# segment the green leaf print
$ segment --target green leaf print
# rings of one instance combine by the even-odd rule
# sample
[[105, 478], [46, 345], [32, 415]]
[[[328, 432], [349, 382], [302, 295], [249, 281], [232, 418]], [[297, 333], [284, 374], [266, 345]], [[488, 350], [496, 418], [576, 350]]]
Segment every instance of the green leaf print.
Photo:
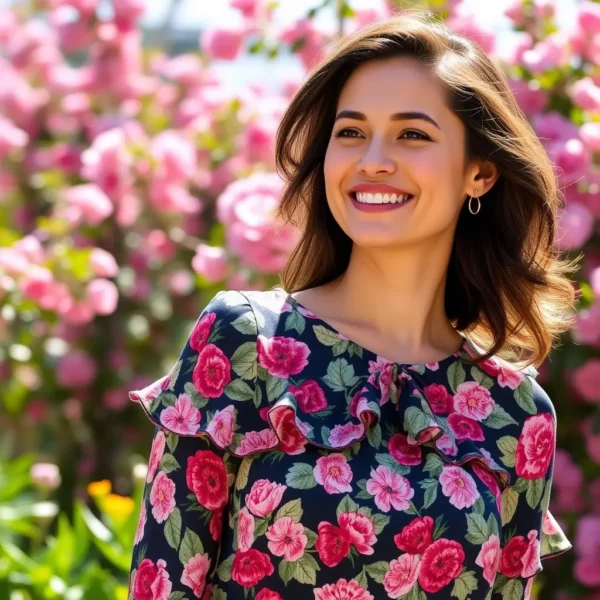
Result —
[[524, 379], [514, 392], [514, 398], [518, 405], [525, 411], [530, 414], [537, 414], [537, 409], [534, 401], [533, 392], [533, 385], [531, 381], [527, 376]]
[[506, 466], [510, 468], [514, 468], [515, 464], [516, 456], [516, 451], [518, 443], [517, 437], [509, 436], [504, 436], [499, 438], [497, 442], [498, 447], [502, 453], [502, 456], [500, 458], [501, 462]]
[[254, 533], [255, 539], [265, 534], [268, 529], [269, 525], [269, 520], [266, 518], [255, 518]]
[[312, 548], [315, 544], [318, 537], [316, 533], [313, 531], [305, 527], [304, 530], [304, 534], [306, 535], [307, 539], [307, 543], [306, 547], [307, 549]]
[[189, 560], [197, 554], [204, 554], [204, 550], [203, 545], [199, 537], [195, 532], [188, 528], [186, 528], [184, 536], [181, 542], [181, 545], [179, 549], [179, 558], [181, 563], [185, 565]]
[[175, 591], [177, 592], [173, 592], [169, 595], [168, 600], [187, 600], [187, 598], [185, 594], [185, 592], [179, 591]]
[[208, 399], [199, 394], [192, 382], [186, 382], [184, 385], [184, 390], [190, 399], [194, 407], [200, 409], [204, 407], [208, 403]]
[[477, 545], [482, 545], [489, 538], [488, 525], [483, 516], [477, 513], [470, 513], [466, 515], [468, 532], [465, 539], [471, 543]]
[[257, 325], [256, 318], [253, 311], [248, 311], [239, 316], [238, 318], [231, 322], [231, 324], [236, 330], [245, 335], [252, 335], [256, 336], [257, 332]]
[[327, 375], [322, 378], [325, 384], [335, 391], [344, 391], [348, 388], [356, 384], [359, 378], [355, 376], [354, 367], [348, 363], [346, 359], [340, 358], [329, 363], [327, 370]]
[[518, 579], [510, 579], [506, 583], [501, 590], [502, 600], [522, 600], [523, 596], [523, 586], [522, 582]]
[[372, 516], [371, 520], [373, 522], [375, 534], [378, 535], [382, 532], [384, 528], [390, 521], [390, 517], [382, 514], [377, 513]]
[[173, 392], [175, 385], [180, 373], [182, 365], [182, 361], [178, 360], [171, 371], [169, 378], [169, 384], [167, 389]]
[[161, 400], [163, 405], [168, 407], [169, 406], [175, 406], [175, 405], [177, 401], [177, 396], [173, 393], [163, 391], [161, 395]]
[[329, 428], [324, 425], [321, 428], [321, 435], [323, 442], [324, 443], [328, 444], [329, 442], [329, 437], [331, 432]]
[[493, 387], [493, 380], [486, 374], [482, 370], [477, 367], [471, 367], [471, 375], [474, 380], [482, 386], [489, 390]]
[[499, 531], [498, 522], [496, 518], [492, 512], [488, 517], [487, 523], [489, 536], [494, 535], [499, 535]]
[[502, 524], [503, 526], [507, 524], [511, 521], [515, 514], [518, 503], [519, 497], [519, 493], [512, 488], [506, 488], [502, 493], [501, 503], [502, 505]]
[[291, 517], [295, 523], [299, 523], [302, 517], [303, 512], [301, 500], [299, 498], [294, 500], [290, 501], [280, 507], [275, 516], [275, 520], [285, 517]]
[[402, 600], [427, 600], [427, 597], [424, 591], [420, 589], [419, 585], [415, 584], [407, 594], [402, 597]]
[[352, 500], [349, 495], [345, 495], [340, 502], [336, 510], [336, 516], [338, 517], [344, 513], [356, 511], [359, 509], [359, 505]]
[[274, 402], [279, 399], [286, 389], [288, 384], [288, 380], [279, 378], [270, 374], [266, 382], [266, 388], [268, 401], [272, 404]]
[[316, 571], [320, 571], [320, 567], [311, 554], [304, 554], [299, 560], [295, 562], [296, 568], [295, 578], [301, 583], [305, 584], [316, 585]]
[[281, 578], [286, 585], [290, 580], [294, 578], [296, 570], [296, 566], [294, 562], [289, 562], [283, 559], [282, 559], [278, 566], [278, 571]]
[[238, 347], [231, 357], [231, 368], [237, 375], [243, 379], [250, 380], [255, 380], [257, 373], [257, 357], [256, 342], [245, 342]]
[[368, 581], [364, 568], [363, 569], [355, 578], [355, 580], [363, 589], [367, 590], [368, 588]]
[[428, 508], [434, 503], [437, 498], [438, 486], [438, 479], [428, 478], [419, 483], [420, 487], [424, 490], [424, 503], [422, 508], [423, 510]]
[[513, 417], [501, 407], [496, 403], [492, 412], [482, 423], [488, 427], [495, 429], [499, 429], [505, 427], [509, 425], [516, 425], [517, 423]]
[[416, 407], [408, 407], [405, 413], [404, 422], [404, 428], [412, 437], [416, 438], [419, 432], [431, 425], [431, 417], [418, 408]]
[[230, 399], [236, 401], [243, 401], [252, 400], [254, 396], [254, 390], [246, 382], [238, 378], [230, 382], [224, 389], [225, 395]]
[[175, 508], [169, 515], [165, 523], [164, 532], [167, 543], [176, 550], [178, 549], [180, 541], [182, 522], [180, 510]]
[[287, 317], [285, 323], [285, 327], [286, 331], [292, 330], [292, 329], [296, 330], [299, 334], [303, 334], [305, 329], [305, 319], [302, 314], [296, 311], [292, 311]]
[[410, 468], [397, 462], [391, 455], [387, 454], [380, 453], [375, 455], [376, 461], [381, 465], [387, 468], [394, 473], [396, 473], [403, 476], [409, 473]]
[[389, 562], [383, 561], [379, 561], [363, 567], [367, 574], [372, 578], [378, 583], [382, 584], [385, 575], [389, 569]]
[[227, 600], [227, 597], [225, 592], [219, 588], [212, 585], [211, 589], [211, 593], [210, 600]]
[[538, 478], [540, 479], [529, 480], [529, 485], [526, 494], [526, 499], [529, 506], [534, 509], [538, 508], [544, 491], [545, 482], [545, 478]]
[[431, 452], [432, 453], [427, 454], [425, 461], [424, 470], [428, 472], [432, 478], [438, 477], [442, 473], [443, 469], [443, 462], [441, 458], [435, 453]]
[[179, 436], [173, 433], [168, 432], [166, 436], [167, 447], [172, 454], [175, 450], [177, 446], [179, 438]]
[[464, 368], [461, 362], [457, 360], [452, 363], [448, 369], [447, 374], [449, 384], [453, 393], [456, 393], [458, 386], [464, 382], [466, 378], [466, 373]]
[[236, 476], [235, 484], [236, 490], [241, 490], [245, 488], [248, 482], [248, 477], [250, 469], [253, 459], [248, 457], [244, 457], [241, 462]]
[[288, 486], [297, 489], [310, 489], [316, 487], [317, 483], [314, 477], [313, 468], [309, 464], [303, 463], [294, 463], [286, 475], [286, 482]]
[[232, 554], [221, 562], [217, 570], [217, 575], [222, 582], [226, 583], [230, 581], [231, 577], [231, 570], [234, 557], [234, 554]]
[[480, 496], [476, 501], [472, 507], [472, 511], [481, 515], [483, 515], [485, 511], [485, 503], [482, 497]]
[[173, 455], [169, 453], [165, 453], [162, 457], [159, 466], [159, 470], [163, 471], [168, 474], [180, 468], [179, 464]]
[[381, 446], [382, 438], [381, 427], [379, 423], [374, 424], [376, 425], [370, 427], [367, 431], [367, 439], [370, 445], [375, 448], [379, 448]]
[[340, 342], [340, 338], [338, 334], [330, 329], [321, 325], [314, 325], [313, 330], [317, 339], [322, 345], [329, 346], [333, 346]]
[[334, 356], [339, 356], [345, 353], [347, 350], [348, 345], [348, 341], [344, 340], [341, 340], [331, 348]]
[[466, 600], [470, 593], [476, 590], [478, 586], [474, 571], [468, 571], [464, 570], [456, 579], [450, 596], [456, 597], [459, 600]]

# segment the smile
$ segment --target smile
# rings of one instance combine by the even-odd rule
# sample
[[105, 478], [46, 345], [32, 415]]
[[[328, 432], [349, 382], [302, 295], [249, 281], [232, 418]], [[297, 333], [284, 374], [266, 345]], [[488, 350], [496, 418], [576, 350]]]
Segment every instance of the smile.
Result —
[[364, 212], [380, 212], [398, 209], [411, 201], [415, 196], [408, 194], [397, 195], [395, 194], [383, 194], [379, 193], [375, 194], [351, 192], [349, 195], [354, 207]]

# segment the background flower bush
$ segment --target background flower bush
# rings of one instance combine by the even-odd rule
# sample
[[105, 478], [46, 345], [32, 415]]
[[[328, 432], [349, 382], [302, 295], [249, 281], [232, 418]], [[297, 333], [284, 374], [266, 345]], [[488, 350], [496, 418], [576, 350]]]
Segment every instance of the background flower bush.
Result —
[[[100, 17], [99, 0], [36, 0], [0, 10], [0, 438], [0, 598], [14, 598], [123, 599], [152, 428], [140, 409], [128, 400], [126, 391], [143, 386], [168, 371], [201, 308], [220, 288], [263, 289], [279, 283], [278, 275], [299, 234], [272, 219], [283, 183], [274, 172], [273, 147], [277, 123], [300, 82], [286, 81], [277, 94], [257, 84], [241, 93], [227, 92], [212, 65], [215, 60], [234, 60], [244, 53], [263, 54], [272, 59], [293, 51], [307, 70], [326, 55], [331, 40], [399, 9], [392, 0], [373, 10], [354, 10], [351, 2], [324, 0], [288, 28], [277, 28], [272, 17], [276, 3], [263, 0], [230, 0], [243, 17], [243, 26], [224, 26], [201, 32], [197, 51], [171, 56], [157, 48], [143, 47], [139, 20], [146, 4], [141, 0], [118, 0]], [[518, 35], [509, 57], [500, 60], [520, 103], [553, 160], [565, 201], [557, 244], [563, 251], [585, 255], [577, 283], [580, 293], [576, 325], [540, 370], [539, 378], [554, 401], [560, 421], [552, 507], [575, 544], [574, 551], [556, 559], [537, 580], [535, 590], [543, 599], [600, 599], [600, 250], [597, 232], [600, 197], [600, 2], [579, 1], [576, 31], [564, 31], [555, 16], [557, 0], [515, 0], [506, 11]], [[496, 39], [459, 0], [420, 2], [496, 57]], [[337, 29], [324, 32], [313, 19], [321, 10], [336, 11]]]

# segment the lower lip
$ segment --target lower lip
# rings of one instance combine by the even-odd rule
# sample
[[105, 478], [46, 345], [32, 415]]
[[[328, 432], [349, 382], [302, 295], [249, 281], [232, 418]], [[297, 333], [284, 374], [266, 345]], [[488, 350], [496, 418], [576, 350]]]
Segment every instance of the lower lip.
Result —
[[386, 212], [396, 210], [401, 208], [407, 204], [411, 203], [414, 198], [414, 195], [404, 202], [398, 203], [372, 204], [363, 203], [359, 202], [351, 195], [350, 196], [351, 200], [354, 207], [358, 210], [371, 213]]

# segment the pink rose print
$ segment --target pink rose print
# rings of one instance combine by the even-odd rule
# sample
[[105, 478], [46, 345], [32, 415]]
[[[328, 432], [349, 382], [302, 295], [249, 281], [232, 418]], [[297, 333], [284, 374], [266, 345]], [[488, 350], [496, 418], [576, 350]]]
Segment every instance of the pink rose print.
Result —
[[325, 491], [329, 494], [333, 494], [347, 492], [351, 492], [352, 488], [350, 484], [353, 478], [353, 474], [345, 456], [339, 453], [332, 453], [317, 459], [316, 464], [313, 470], [315, 479], [319, 484], [324, 486]]
[[153, 480], [165, 450], [166, 438], [165, 434], [160, 430], [155, 436], [153, 440], [150, 455], [146, 480], [149, 484]]
[[556, 520], [552, 514], [548, 511], [546, 511], [543, 516], [542, 523], [542, 532], [547, 535], [552, 535], [557, 533], [561, 530]]
[[485, 542], [484, 542], [475, 562], [479, 566], [483, 568], [483, 578], [492, 586], [495, 580], [499, 568], [501, 551], [500, 550], [500, 540], [498, 536], [494, 534]]
[[227, 471], [223, 460], [213, 452], [209, 450], [198, 450], [196, 454], [188, 458], [186, 473], [186, 482], [189, 489], [195, 494], [200, 505], [210, 510], [215, 510], [225, 505], [228, 497]]
[[372, 520], [367, 516], [355, 511], [339, 514], [338, 521], [340, 527], [346, 531], [350, 535], [351, 542], [359, 553], [366, 555], [371, 555], [375, 552], [372, 546], [377, 540], [375, 533], [375, 529]]
[[446, 386], [439, 384], [432, 384], [423, 388], [428, 402], [430, 405], [434, 413], [439, 414], [449, 414], [453, 409], [453, 398]]
[[350, 445], [361, 438], [364, 433], [364, 425], [351, 423], [347, 423], [343, 425], [335, 425], [331, 431], [329, 437], [329, 442], [332, 447], [338, 448]]
[[210, 559], [208, 554], [201, 554], [199, 553], [194, 556], [185, 564], [181, 578], [181, 583], [191, 588], [195, 597], [200, 598], [206, 584], [206, 578], [210, 565]]
[[267, 369], [270, 374], [280, 378], [287, 379], [292, 375], [300, 373], [308, 363], [308, 357], [311, 352], [307, 345], [292, 338], [281, 336], [275, 336], [270, 339], [260, 334], [257, 339], [258, 361], [259, 365]]
[[255, 586], [263, 579], [273, 573], [274, 569], [270, 559], [269, 555], [252, 548], [247, 551], [242, 551], [238, 550], [235, 554], [232, 564], [231, 579], [243, 587], [249, 588]]
[[276, 447], [279, 443], [279, 439], [272, 429], [268, 428], [260, 431], [251, 431], [246, 434], [236, 449], [236, 455], [244, 456]]
[[166, 428], [180, 435], [192, 435], [196, 433], [201, 418], [201, 414], [199, 410], [193, 406], [191, 401], [187, 394], [180, 394], [174, 406], [170, 406], [164, 409], [160, 415], [160, 421]]
[[149, 559], [146, 558], [141, 561], [137, 568], [134, 584], [134, 588], [133, 597], [137, 600], [167, 600], [171, 592], [172, 586], [169, 575], [165, 568], [167, 563], [161, 558], [155, 564]]
[[268, 540], [268, 547], [272, 554], [276, 556], [282, 556], [286, 561], [291, 562], [298, 560], [304, 554], [304, 550], [307, 544], [307, 537], [304, 533], [304, 529], [303, 525], [299, 523], [295, 523], [291, 517], [283, 517], [278, 519], [270, 526], [265, 535]]
[[431, 517], [427, 516], [421, 518], [416, 518], [408, 525], [404, 527], [401, 533], [394, 536], [394, 542], [399, 549], [409, 554], [417, 554], [422, 555], [425, 550], [433, 541], [433, 534], [434, 522]]
[[480, 496], [474, 478], [464, 469], [457, 466], [444, 466], [443, 470], [439, 478], [442, 487], [442, 491], [445, 496], [449, 497], [450, 504], [459, 509], [471, 507], [477, 500]]
[[410, 505], [410, 499], [414, 496], [414, 492], [406, 478], [398, 474], [394, 473], [389, 469], [381, 465], [375, 470], [371, 470], [371, 478], [367, 481], [366, 488], [369, 494], [375, 496], [375, 503], [378, 508], [385, 512], [389, 512], [392, 506], [397, 510], [402, 511], [407, 509]]
[[388, 443], [388, 450], [391, 456], [400, 464], [408, 466], [412, 466], [420, 464], [422, 459], [422, 454], [421, 447], [417, 444], [411, 444], [409, 443], [406, 435], [399, 433], [391, 437]]
[[458, 449], [454, 438], [446, 434], [442, 434], [439, 438], [436, 439], [436, 445], [441, 451], [450, 456], [456, 456], [458, 452]]
[[507, 367], [491, 359], [488, 359], [481, 364], [481, 367], [487, 374], [496, 379], [500, 387], [507, 387], [514, 390], [521, 384], [525, 377], [524, 373], [514, 370], [513, 368]]
[[510, 578], [515, 577], [521, 574], [523, 567], [523, 558], [528, 550], [529, 548], [529, 542], [522, 536], [514, 536], [501, 550], [500, 572]]
[[295, 455], [305, 452], [305, 447], [308, 442], [296, 423], [294, 410], [285, 406], [273, 408], [269, 414], [271, 424], [279, 440], [278, 448], [286, 454]]
[[295, 397], [301, 410], [305, 413], [311, 413], [323, 410], [327, 407], [327, 402], [324, 390], [319, 385], [315, 380], [306, 380], [299, 386], [289, 386], [288, 389]]
[[224, 448], [230, 445], [233, 439], [234, 433], [234, 408], [232, 404], [221, 410], [216, 412], [210, 422], [206, 427], [206, 431], [220, 448]]
[[175, 483], [169, 479], [164, 471], [160, 471], [156, 477], [153, 484], [149, 495], [150, 503], [152, 506], [152, 514], [158, 523], [164, 522], [175, 507]]
[[345, 579], [340, 579], [334, 584], [327, 584], [321, 588], [314, 588], [314, 596], [315, 600], [373, 600], [373, 596], [353, 579], [349, 581]]
[[482, 441], [485, 439], [482, 427], [480, 426], [478, 422], [455, 412], [448, 416], [448, 424], [452, 432], [459, 440], [464, 439], [468, 439], [476, 441]]
[[418, 577], [419, 583], [425, 592], [433, 594], [437, 592], [448, 584], [459, 575], [462, 570], [465, 557], [464, 551], [461, 545], [456, 541], [440, 538], [427, 548], [422, 556], [421, 567]]
[[483, 420], [489, 416], [493, 410], [495, 403], [489, 391], [478, 383], [473, 381], [463, 383], [458, 386], [454, 399], [454, 409], [459, 413], [466, 417], [479, 421]]
[[250, 549], [254, 541], [255, 520], [246, 507], [243, 507], [238, 514], [237, 535], [238, 547], [240, 551], [246, 551]]
[[421, 567], [421, 557], [418, 555], [404, 554], [397, 559], [391, 561], [389, 569], [384, 576], [383, 584], [388, 596], [394, 599], [399, 598], [408, 593], [417, 581]]
[[391, 383], [392, 383], [393, 367], [393, 363], [379, 356], [378, 356], [376, 361], [369, 361], [369, 373], [373, 376], [379, 373], [379, 387], [381, 395], [380, 405], [383, 405], [389, 400]]
[[545, 476], [550, 465], [555, 447], [555, 423], [550, 413], [543, 413], [526, 418], [525, 422], [517, 443], [515, 467], [517, 475], [529, 480], [541, 478]]
[[207, 398], [217, 398], [221, 396], [225, 387], [231, 382], [231, 366], [228, 358], [218, 347], [213, 344], [207, 344], [200, 353], [192, 374], [192, 380], [195, 387], [201, 395]]
[[531, 577], [538, 573], [541, 569], [540, 548], [540, 543], [537, 537], [538, 534], [536, 530], [531, 530], [528, 534], [528, 547], [522, 558], [523, 568], [521, 572], [521, 576], [526, 578]]
[[322, 562], [329, 567], [337, 566], [350, 552], [351, 537], [349, 533], [345, 530], [323, 521], [318, 526], [318, 535], [315, 547]]
[[283, 600], [280, 594], [271, 590], [267, 588], [262, 588], [258, 593], [255, 598], [255, 600]]
[[246, 496], [246, 505], [250, 511], [257, 517], [264, 517], [272, 512], [279, 506], [284, 492], [287, 488], [287, 485], [273, 483], [266, 479], [261, 479], [254, 482], [250, 491]]
[[142, 540], [147, 519], [146, 504], [142, 503], [134, 540], [134, 545], [138, 544]]
[[216, 313], [207, 313], [199, 320], [190, 336], [190, 347], [197, 352], [201, 352], [206, 345], [212, 327], [216, 319]]
[[368, 387], [363, 387], [357, 392], [356, 392], [351, 401], [349, 409], [351, 416], [356, 418], [357, 416], [359, 401], [364, 399], [364, 394], [368, 391]]

